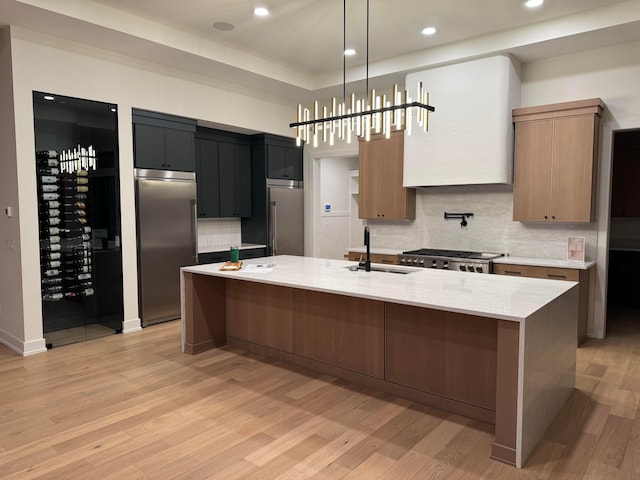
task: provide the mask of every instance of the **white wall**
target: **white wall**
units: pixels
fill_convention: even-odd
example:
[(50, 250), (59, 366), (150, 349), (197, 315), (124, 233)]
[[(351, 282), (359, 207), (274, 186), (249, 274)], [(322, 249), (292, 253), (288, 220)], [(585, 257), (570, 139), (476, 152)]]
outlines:
[[(16, 139), (14, 123), (14, 113), (11, 40), (9, 28), (2, 28), (0, 32), (0, 126), (0, 171), (0, 241), (0, 337), (7, 346), (21, 353), (42, 350), (45, 342), (27, 344), (24, 333), (22, 295), (20, 228), (21, 211), (19, 207), (16, 156)], [(13, 210), (13, 217), (8, 217), (4, 211), (8, 207)]]
[[(122, 232), (125, 332), (139, 328), (137, 289), (136, 249), (131, 108), (135, 107), (282, 135), (292, 135), (288, 126), (294, 111), (293, 103), (285, 99), (275, 99), (257, 91), (251, 91), (164, 66), (143, 62), (109, 52), (24, 30), (11, 27), (11, 42), (13, 50), (13, 81), (16, 131), (14, 136), (9, 128), (13, 123), (3, 107), (1, 114), (7, 117), (0, 130), (7, 140), (2, 142), (3, 163), (9, 164), (2, 176), (2, 202), (18, 207), (21, 212), (19, 230), (14, 225), (7, 230), (16, 239), (16, 249), (10, 256), (7, 267), (1, 274), (2, 284), (9, 283), (8, 294), (0, 296), (3, 324), (0, 341), (7, 344), (14, 335), (22, 349), (31, 342), (43, 342), (40, 296), (40, 283), (32, 95), (33, 90), (117, 104), (118, 108), (122, 215)], [(7, 65), (6, 33), (2, 42), (2, 66)], [(0, 84), (4, 94), (9, 86), (4, 67)], [(24, 291), (20, 292), (16, 279), (22, 279)], [(11, 144), (15, 138), (16, 152), (11, 152)], [(19, 260), (12, 256), (20, 254)]]

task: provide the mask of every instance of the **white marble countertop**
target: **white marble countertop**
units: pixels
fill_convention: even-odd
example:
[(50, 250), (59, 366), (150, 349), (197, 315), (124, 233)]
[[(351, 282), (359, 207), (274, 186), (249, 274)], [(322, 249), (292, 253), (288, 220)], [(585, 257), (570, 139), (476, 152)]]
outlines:
[[(390, 302), (520, 322), (559, 296), (579, 284), (567, 281), (481, 274), (443, 270), (392, 266), (393, 269), (411, 271), (410, 274), (356, 271), (351, 271), (347, 268), (358, 264), (352, 261), (292, 256), (276, 256), (245, 260), (241, 271), (220, 271), (222, 263), (185, 267), (180, 270), (186, 272), (245, 280)], [(252, 264), (273, 264), (272, 270), (265, 273), (253, 273), (244, 267)]]
[[(198, 253), (207, 253), (228, 251), (232, 245), (221, 245), (219, 246), (211, 246), (201, 247), (198, 249)], [(240, 250), (246, 249), (259, 248), (266, 248), (266, 245), (242, 243), (238, 246)]]
[(596, 262), (588, 260), (583, 263), (579, 262), (571, 262), (565, 259), (552, 259), (528, 257), (506, 256), (494, 259), (493, 263), (500, 264), (523, 265), (546, 267), (564, 268), (579, 269), (586, 270), (594, 266)]

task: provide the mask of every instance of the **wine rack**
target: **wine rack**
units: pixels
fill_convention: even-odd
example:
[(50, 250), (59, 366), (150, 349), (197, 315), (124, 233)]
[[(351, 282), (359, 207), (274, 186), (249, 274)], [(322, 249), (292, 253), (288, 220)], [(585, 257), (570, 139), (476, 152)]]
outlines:
[(41, 266), (42, 290), (42, 301), (49, 302), (94, 295), (92, 269), (91, 229), (89, 218), (89, 185), (88, 170), (61, 168), (60, 156), (56, 150), (36, 152), (38, 180)]

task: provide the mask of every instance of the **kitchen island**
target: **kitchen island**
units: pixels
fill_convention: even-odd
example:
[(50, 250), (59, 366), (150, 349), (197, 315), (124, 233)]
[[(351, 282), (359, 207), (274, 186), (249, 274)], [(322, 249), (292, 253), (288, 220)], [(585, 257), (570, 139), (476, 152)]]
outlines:
[(575, 387), (578, 288), (575, 282), (464, 273), (450, 271), (378, 265), (385, 271), (352, 271), (355, 262), (291, 256), (276, 256), (246, 261), (241, 271), (220, 271), (221, 263), (182, 268), (183, 352), (195, 354), (224, 344), (277, 358), (436, 407), (495, 424), (495, 435), (491, 457), (521, 467)]

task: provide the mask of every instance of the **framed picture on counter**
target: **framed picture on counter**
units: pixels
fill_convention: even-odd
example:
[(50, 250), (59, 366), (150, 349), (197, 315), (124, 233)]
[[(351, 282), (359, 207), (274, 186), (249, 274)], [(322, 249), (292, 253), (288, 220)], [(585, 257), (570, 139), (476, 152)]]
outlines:
[(584, 263), (585, 259), (585, 237), (568, 236), (567, 261), (579, 262)]

